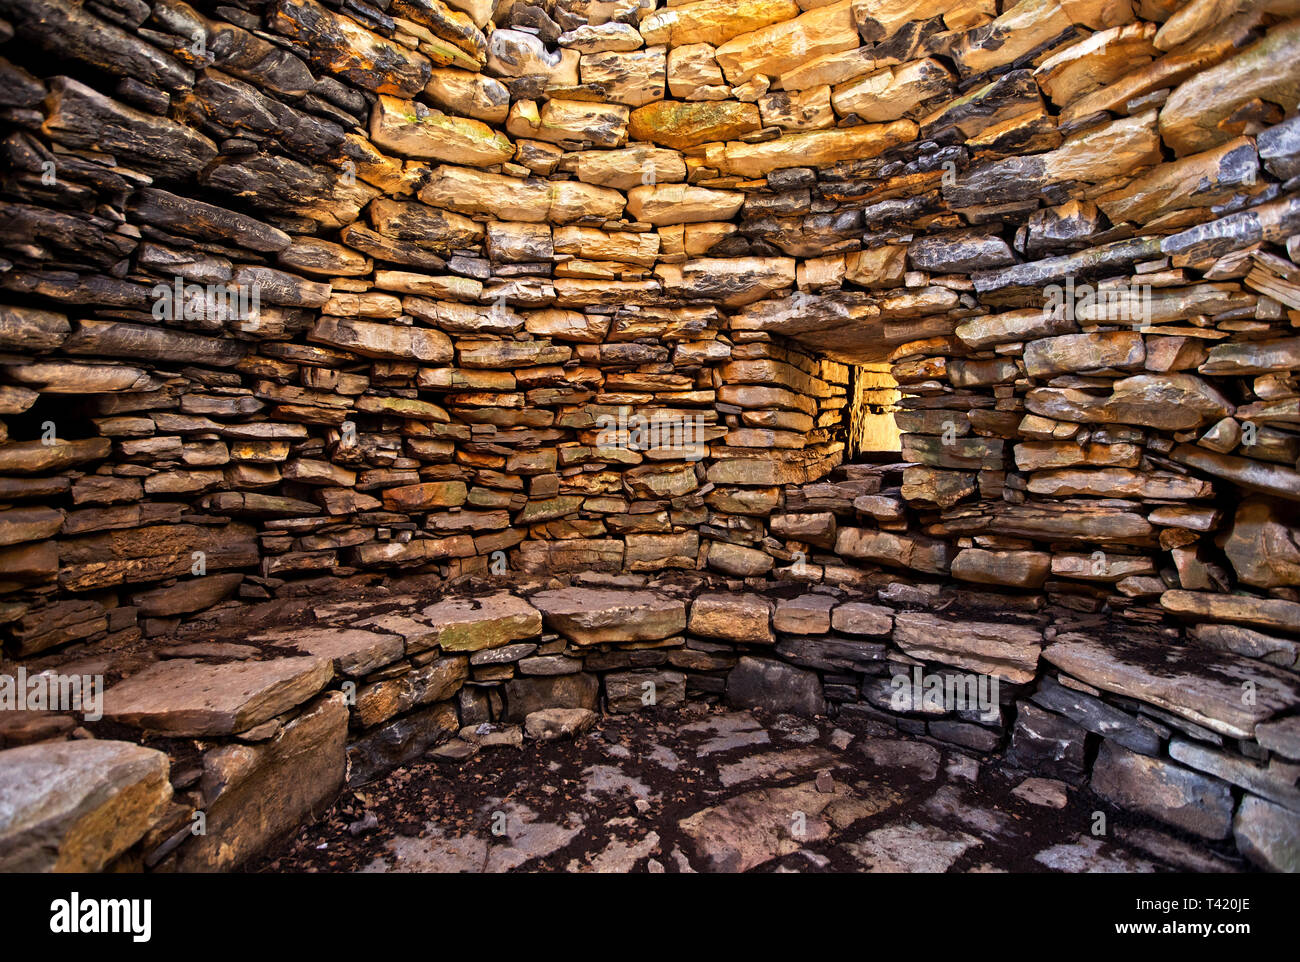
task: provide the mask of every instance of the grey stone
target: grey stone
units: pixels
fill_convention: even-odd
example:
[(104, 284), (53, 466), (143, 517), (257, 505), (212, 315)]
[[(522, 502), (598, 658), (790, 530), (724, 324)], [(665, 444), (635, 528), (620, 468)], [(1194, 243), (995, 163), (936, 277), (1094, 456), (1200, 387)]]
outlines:
[(1225, 783), (1163, 760), (1137, 754), (1108, 741), (1104, 741), (1093, 768), (1091, 783), (1092, 789), (1121, 808), (1139, 811), (1195, 834), (1211, 839), (1226, 838), (1231, 828), (1234, 801), (1230, 790)]
[(651, 707), (680, 705), (686, 698), (686, 677), (682, 672), (668, 671), (638, 670), (626, 672), (611, 672), (604, 676), (607, 709), (613, 713), (628, 713)]
[(1021, 701), (1017, 705), (1017, 715), (1007, 759), (1009, 763), (1028, 770), (1058, 777), (1071, 782), (1078, 781), (1084, 774), (1086, 733), (1081, 727), (1062, 717), (1043, 710), (1030, 703)]
[(1031, 699), (1041, 707), (1067, 717), (1085, 729), (1102, 736), (1141, 754), (1154, 755), (1161, 753), (1162, 742), (1155, 732), (1136, 718), (1082, 692), (1064, 687), (1054, 680), (1045, 677)]
[(744, 656), (727, 677), (726, 695), (728, 703), (737, 707), (762, 708), (773, 711), (786, 711), (805, 717), (825, 714), (826, 708), (820, 680), (815, 672), (799, 669), (775, 660)]
[(1270, 871), (1293, 873), (1300, 872), (1300, 821), (1292, 811), (1255, 796), (1247, 795), (1243, 800), (1233, 823), (1233, 834), (1238, 847), (1254, 864)]
[(518, 678), (506, 682), (506, 720), (521, 723), (533, 712), (548, 708), (584, 708), (595, 711), (598, 706), (599, 679), (594, 675), (583, 672), (561, 676)]
[(105, 740), (76, 740), (33, 744), (0, 752), (0, 872), (97, 872), (141, 838), (163, 812), (172, 796), (168, 759), (165, 753), (130, 743)]
[(415, 760), (431, 748), (455, 735), (460, 726), (456, 710), (451, 702), (443, 701), (405, 714), (375, 728), (347, 745), (347, 785), (353, 786), (361, 785), (373, 780), (386, 772)]

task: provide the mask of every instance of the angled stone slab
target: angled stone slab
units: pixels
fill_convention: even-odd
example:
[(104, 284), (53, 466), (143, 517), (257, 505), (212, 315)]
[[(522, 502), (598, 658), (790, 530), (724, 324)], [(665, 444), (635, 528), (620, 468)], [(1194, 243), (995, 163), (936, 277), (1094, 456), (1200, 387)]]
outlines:
[(188, 659), (175, 659), (157, 663), (110, 688), (104, 695), (104, 719), (163, 734), (187, 736), (222, 735), (243, 731), (270, 719), (307, 700), (330, 681), (334, 670), (330, 657), (290, 657), (271, 660), (210, 664)]
[(926, 613), (902, 612), (895, 616), (893, 640), (906, 653), (920, 659), (953, 665), (985, 674), (995, 675), (1016, 684), (1032, 681), (1035, 676), (1042, 642), (1042, 633), (1038, 628), (1010, 623), (946, 619)]
[(168, 758), (164, 753), (126, 742), (102, 740), (76, 740), (35, 744), (0, 752), (0, 872), (96, 872), (142, 837), (172, 798)]
[[(1148, 640), (1132, 637), (1103, 639), (1077, 633), (1063, 634), (1043, 652), (1046, 660), (1071, 676), (1097, 688), (1130, 697), (1164, 709), (1221, 734), (1238, 738), (1253, 738), (1256, 725), (1300, 702), (1300, 676), (1257, 660), (1201, 648), (1172, 645), (1162, 640)], [(1248, 682), (1253, 688), (1254, 701), (1248, 705), (1242, 695)]]
[(1064, 686), (1046, 676), (1041, 682), (1038, 691), (1031, 696), (1031, 700), (1045, 709), (1065, 716), (1080, 726), (1115, 742), (1132, 751), (1146, 755), (1158, 755), (1163, 743), (1155, 729), (1144, 724), (1143, 720), (1122, 711), (1088, 694)]
[(177, 869), (188, 872), (232, 870), (327, 807), (345, 779), (348, 712), (342, 692), (332, 692), (322, 697), (281, 728), (271, 740), (254, 745), (227, 744), (210, 751), (204, 758), (200, 788), (207, 819), (207, 834), (187, 839), (178, 855)]
[(686, 626), (686, 602), (655, 592), (573, 587), (541, 592), (529, 599), (542, 612), (546, 625), (578, 644), (619, 643), (662, 640), (682, 632)]
[(345, 628), (325, 627), (312, 629), (286, 629), (251, 636), (249, 640), (267, 642), (280, 646), (294, 648), (306, 655), (330, 659), (335, 671), (342, 675), (363, 676), (402, 657), (405, 651), (404, 639), (399, 635)]
[(1300, 767), (1278, 759), (1266, 767), (1239, 756), (1219, 751), (1200, 743), (1176, 737), (1171, 743), (1169, 754), (1175, 760), (1187, 766), (1241, 787), (1252, 793), (1291, 810), (1300, 820), (1300, 791), (1293, 783), (1300, 772)]
[(1104, 740), (1090, 781), (1093, 790), (1123, 808), (1139, 811), (1205, 838), (1220, 839), (1227, 836), (1231, 828), (1234, 800), (1227, 784), (1166, 761), (1131, 752), (1108, 740)]

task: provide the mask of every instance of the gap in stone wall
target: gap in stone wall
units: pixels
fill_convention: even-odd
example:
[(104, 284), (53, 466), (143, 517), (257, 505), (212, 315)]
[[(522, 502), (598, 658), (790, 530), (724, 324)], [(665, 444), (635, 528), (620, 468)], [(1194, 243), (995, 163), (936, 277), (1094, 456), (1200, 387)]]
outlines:
[(894, 416), (896, 402), (902, 397), (888, 365), (878, 364), (850, 365), (850, 398), (846, 413), (847, 423), (845, 461), (874, 460), (897, 460), (901, 452), (901, 434)]

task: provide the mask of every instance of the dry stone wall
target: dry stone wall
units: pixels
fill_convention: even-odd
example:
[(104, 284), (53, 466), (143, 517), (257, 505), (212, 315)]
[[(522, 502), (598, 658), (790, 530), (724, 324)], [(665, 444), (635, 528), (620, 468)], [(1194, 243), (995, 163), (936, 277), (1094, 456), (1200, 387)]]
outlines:
[[(469, 572), (706, 568), (732, 575), (819, 578), (847, 563), (1033, 590), (1059, 578), (1146, 599), (1181, 590), (1165, 607), (1213, 616), (1234, 587), (1295, 601), (1297, 460), (1293, 263), (1294, 56), (1300, 28), (1268, 4), (1076, 3), (758, 2), (504, 4), (251, 2), (233, 6), (5, 0), (4, 369), (3, 618), (20, 655), (97, 635), (136, 612), (156, 629), (233, 593), (252, 599), (384, 568)], [(841, 460), (852, 364), (889, 362), (901, 387), (902, 485), (854, 475), (811, 491)]]
[[(774, 725), (798, 730), (801, 716), (833, 717), (843, 744), (862, 738), (862, 770), (881, 780), (898, 774), (867, 747), (934, 751), (915, 739), (940, 744), (972, 774), (983, 766), (1057, 790), (1085, 792), (1092, 826), (1191, 871), (1300, 870), (1296, 705), (1300, 700), (1300, 677), (1288, 669), (1189, 644), (1176, 633), (1025, 597), (893, 583), (877, 591), (787, 585), (742, 591), (734, 580), (691, 574), (667, 578), (589, 572), (565, 582), (538, 578), (508, 586), (471, 580), (453, 594), (418, 578), (371, 596), (229, 608), (188, 623), (174, 641), (91, 652), (59, 665), (57, 678), (111, 676), (92, 713), (6, 712), (0, 726), (0, 871), (82, 869), (214, 871), (240, 868), (323, 811), (342, 788), (356, 789), (423, 757), (447, 766), (447, 778), (482, 751), (519, 751), (527, 742), (581, 736), (605, 714), (638, 716), (661, 727), (689, 698), (759, 712)], [(782, 812), (751, 812), (756, 827), (781, 832)], [(680, 764), (708, 769), (715, 759), (682, 759)], [(1242, 700), (1244, 682), (1257, 694)]]
[[(1300, 22), (1287, 2), (804, 0), (681, 3), (292, 0), (186, 4), (177, 0), (0, 0), (0, 618), (7, 654), (24, 660), (169, 633), (180, 619), (222, 603), (366, 587), (394, 574), (710, 573), (723, 578), (810, 583), (936, 605), (944, 581), (1017, 609), (1120, 619), (1109, 648), (1059, 640), (1036, 621), (1051, 675), (1022, 706), (993, 739), (1025, 762), (1067, 740), (1084, 770), (1114, 710), (1171, 712), (1184, 736), (1136, 735), (1099, 753), (1107, 795), (1141, 805), (1142, 785), (1208, 771), (1218, 834), (1235, 805), (1257, 838), (1295, 838), (1295, 670), (1300, 661), (1300, 386), (1300, 201)], [(902, 657), (1030, 683), (1047, 672), (1029, 641), (918, 623), (891, 635)], [(841, 464), (857, 366), (887, 364), (900, 388), (898, 464)], [(1148, 656), (1166, 641), (1177, 647), (1182, 673), (1268, 686), (1267, 711), (1208, 724), (1203, 703), (1162, 683)], [(326, 695), (294, 730), (343, 750), (339, 726), (372, 729)], [(825, 705), (866, 699), (864, 672), (813, 665)], [(916, 719), (930, 735), (973, 738), (969, 730)], [(298, 705), (325, 686), (325, 673), (302, 682)], [(386, 724), (415, 724), (400, 697)]]

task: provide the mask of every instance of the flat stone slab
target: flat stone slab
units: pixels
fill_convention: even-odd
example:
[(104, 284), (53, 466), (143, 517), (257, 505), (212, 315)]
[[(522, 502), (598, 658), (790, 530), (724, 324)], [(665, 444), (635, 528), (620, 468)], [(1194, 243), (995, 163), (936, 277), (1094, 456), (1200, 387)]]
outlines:
[(572, 587), (540, 592), (529, 599), (542, 613), (547, 626), (580, 645), (661, 640), (681, 633), (686, 628), (686, 605), (684, 601), (656, 592)]
[(748, 712), (731, 712), (680, 726), (681, 733), (708, 733), (715, 736), (693, 747), (694, 755), (701, 757), (742, 747), (751, 747), (771, 744), (771, 738), (766, 729)]
[(964, 833), (909, 821), (885, 826), (868, 834), (861, 841), (845, 845), (846, 850), (858, 860), (866, 872), (891, 873), (913, 872), (944, 873), (969, 850), (982, 844), (980, 839)]
[(538, 635), (542, 632), (542, 617), (540, 612), (527, 602), (506, 592), (481, 598), (444, 600), (424, 609), (421, 616), (432, 625), (433, 632), (424, 639), (425, 647), (436, 645), (449, 652), (472, 651), (498, 647)]
[(164, 753), (127, 742), (88, 739), (34, 744), (0, 752), (0, 872), (97, 872), (141, 838), (160, 815), (172, 797), (168, 758)]
[(1257, 726), (1255, 734), (1261, 746), (1287, 758), (1300, 760), (1300, 716), (1293, 716), (1279, 721), (1263, 723)]
[(251, 636), (250, 641), (268, 642), (280, 646), (295, 648), (304, 654), (330, 659), (334, 668), (340, 675), (363, 676), (402, 657), (405, 649), (404, 639), (399, 635), (378, 633), (359, 629), (328, 628), (290, 629)]
[(702, 810), (679, 822), (679, 828), (692, 839), (696, 851), (711, 871), (744, 872), (779, 856), (791, 854), (809, 844), (827, 839), (836, 828), (842, 828), (891, 804), (893, 799), (875, 802), (859, 800), (847, 787), (837, 785), (829, 792), (819, 791), (815, 780), (794, 786), (757, 789)]
[(104, 719), (163, 734), (188, 736), (223, 735), (243, 731), (271, 719), (308, 699), (330, 682), (334, 671), (331, 659), (322, 657), (292, 657), (211, 665), (183, 658), (159, 662), (111, 687), (104, 695)]
[(1074, 842), (1057, 844), (1035, 855), (1035, 861), (1050, 869), (1061, 872), (1082, 873), (1150, 873), (1158, 870), (1156, 865), (1135, 855), (1107, 850), (1103, 840), (1095, 837), (1080, 835)]
[[(1073, 677), (1092, 686), (1155, 705), (1225, 736), (1253, 739), (1256, 726), (1300, 702), (1300, 675), (1265, 663), (1207, 649), (1143, 641), (1140, 637), (1103, 639), (1077, 633), (1063, 634), (1044, 651), (1044, 658)], [(1254, 689), (1254, 702), (1247, 704), (1242, 695), (1247, 683)]]
[(1042, 634), (1037, 628), (1009, 623), (951, 620), (926, 613), (900, 612), (895, 617), (893, 640), (906, 653), (916, 658), (952, 665), (985, 674), (998, 676), (1013, 683), (1026, 683), (1034, 680), (1042, 642)]
[(876, 770), (902, 769), (924, 780), (934, 780), (938, 774), (941, 757), (940, 751), (932, 745), (903, 739), (865, 739), (858, 748)]
[(817, 747), (804, 747), (791, 749), (748, 754), (737, 761), (718, 766), (718, 776), (721, 784), (728, 788), (750, 781), (775, 777), (781, 778), (793, 775), (806, 775), (820, 768), (829, 767), (840, 761), (834, 753)]

